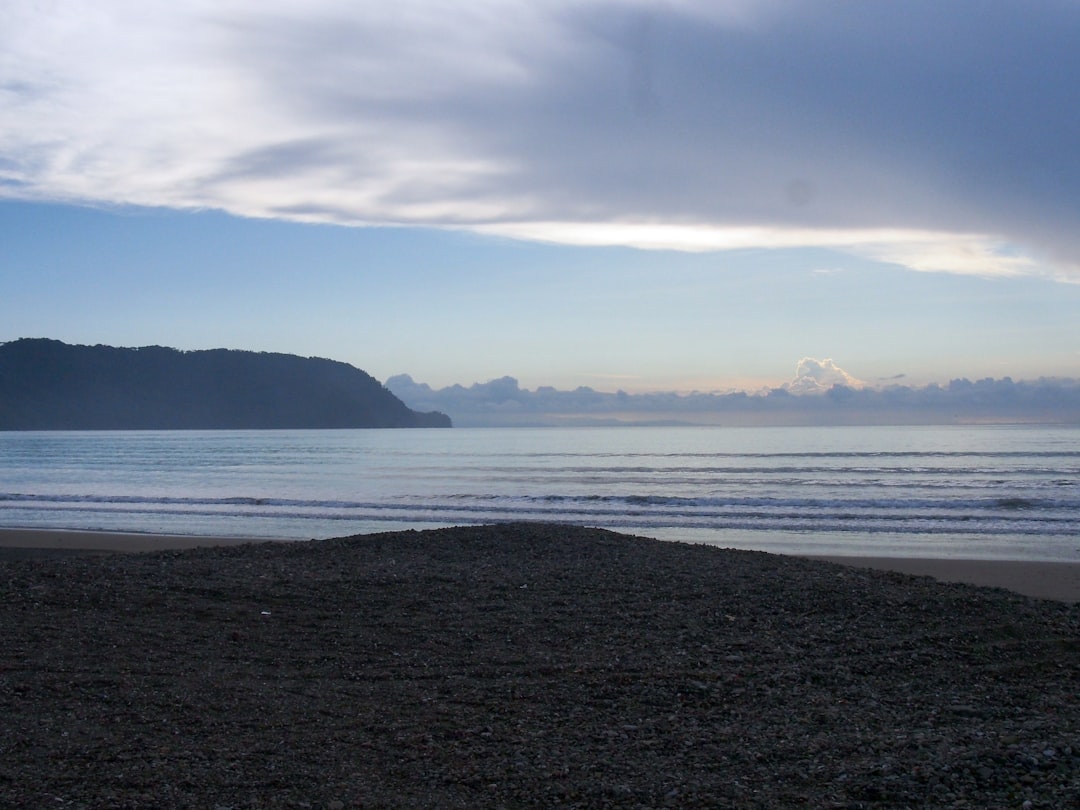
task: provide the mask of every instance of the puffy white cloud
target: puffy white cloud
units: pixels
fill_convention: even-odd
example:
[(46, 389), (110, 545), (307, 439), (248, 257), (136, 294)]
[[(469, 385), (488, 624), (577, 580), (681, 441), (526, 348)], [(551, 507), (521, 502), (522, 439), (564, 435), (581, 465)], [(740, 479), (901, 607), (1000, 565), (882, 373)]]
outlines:
[(819, 360), (814, 358), (805, 357), (798, 362), (794, 379), (784, 387), (789, 391), (796, 394), (805, 394), (824, 393), (835, 385), (841, 385), (853, 388), (860, 388), (865, 384), (860, 381), (836, 365), (832, 359)]
[(525, 239), (697, 250), (822, 244), (923, 270), (1080, 279), (1075, 131), (1080, 4), (915, 0), (900, 4), (794, 0), (512, 0), (357, 2), (341, 0), (55, 0), (7, 0), (0, 16), (0, 197), (222, 209), (241, 215), (345, 224), (403, 224), (471, 228)]

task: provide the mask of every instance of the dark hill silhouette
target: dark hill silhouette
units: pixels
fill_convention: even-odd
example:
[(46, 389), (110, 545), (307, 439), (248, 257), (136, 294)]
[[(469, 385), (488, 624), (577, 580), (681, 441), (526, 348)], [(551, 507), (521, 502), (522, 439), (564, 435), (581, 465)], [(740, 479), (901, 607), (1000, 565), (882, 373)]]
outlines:
[(365, 372), (343, 362), (281, 354), (219, 349), (187, 352), (156, 346), (137, 348), (70, 345), (49, 339), (21, 339), (0, 345), (0, 429), (221, 429), (450, 427), (450, 418), (441, 413), (420, 413), (413, 411)]

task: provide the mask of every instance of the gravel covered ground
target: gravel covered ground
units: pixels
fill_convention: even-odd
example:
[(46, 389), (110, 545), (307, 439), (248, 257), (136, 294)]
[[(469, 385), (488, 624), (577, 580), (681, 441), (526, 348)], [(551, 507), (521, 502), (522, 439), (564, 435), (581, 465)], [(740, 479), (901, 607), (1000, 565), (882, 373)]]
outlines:
[(54, 808), (473, 807), (1080, 807), (1080, 607), (967, 586), (800, 559), (655, 541), (593, 530), (530, 523), (153, 553), (32, 557), (0, 561), (0, 807)]

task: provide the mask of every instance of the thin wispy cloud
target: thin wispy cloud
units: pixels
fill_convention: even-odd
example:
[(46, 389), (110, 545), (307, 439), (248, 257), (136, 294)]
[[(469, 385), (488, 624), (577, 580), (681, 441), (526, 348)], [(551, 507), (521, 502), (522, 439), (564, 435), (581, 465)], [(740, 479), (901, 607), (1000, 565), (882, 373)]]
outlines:
[(10, 0), (0, 14), (0, 196), (17, 199), (220, 209), (239, 215), (352, 225), (391, 224), (458, 228), (539, 241), (689, 250), (822, 245), (920, 270), (987, 275), (1035, 275), (1080, 282), (1080, 168), (1075, 111), (1080, 105), (1080, 3), (1018, 0), (890, 3), (819, 0), (649, 2), (645, 0), (354, 3), (334, 0), (57, 1)]

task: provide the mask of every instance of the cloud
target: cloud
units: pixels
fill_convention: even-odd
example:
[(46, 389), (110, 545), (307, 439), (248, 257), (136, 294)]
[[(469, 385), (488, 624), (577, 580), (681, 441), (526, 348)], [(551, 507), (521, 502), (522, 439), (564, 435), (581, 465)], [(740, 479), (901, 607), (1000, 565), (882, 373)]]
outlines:
[(864, 384), (836, 365), (832, 359), (819, 360), (807, 357), (799, 361), (796, 370), (795, 378), (784, 387), (789, 391), (796, 394), (808, 394), (823, 393), (838, 385), (853, 388), (861, 388)]
[(1080, 280), (1080, 200), (1074, 112), (1080, 104), (1079, 4), (914, 0), (901, 4), (816, 0), (487, 0), (458, 4), (437, 0), (398, 0), (391, 4), (317, 0), (105, 0), (9, 1), (0, 33), (0, 195), (21, 199), (222, 209), (239, 215), (352, 225), (393, 224), (466, 228), (523, 239), (688, 250), (824, 245), (921, 270)]
[(690, 393), (659, 392), (640, 394), (596, 391), (585, 386), (568, 392), (545, 386), (532, 390), (522, 389), (513, 376), (467, 386), (456, 385), (435, 389), (404, 374), (389, 378), (385, 386), (414, 410), (447, 412), (457, 427), (590, 424), (679, 424), (768, 425), (1030, 423), (1080, 424), (1080, 379), (1044, 379), (1016, 382), (1010, 379), (954, 380), (943, 386), (935, 384), (919, 387), (890, 384), (880, 387), (863, 386), (829, 360), (819, 361), (807, 358), (799, 363), (796, 383), (764, 392)]

